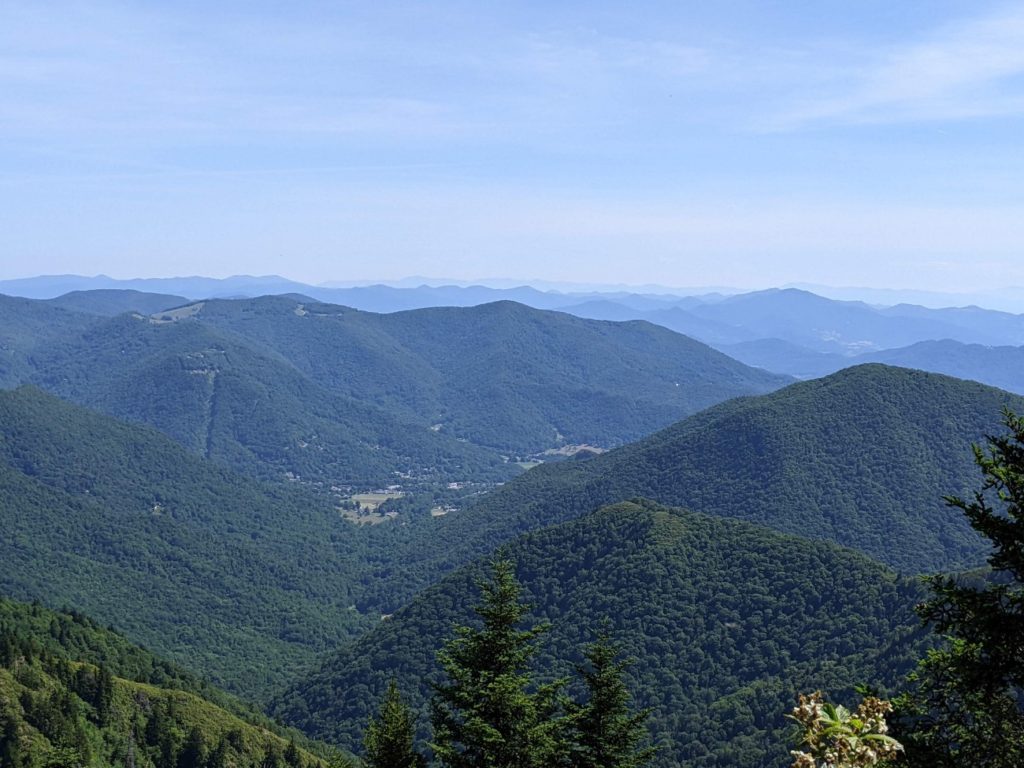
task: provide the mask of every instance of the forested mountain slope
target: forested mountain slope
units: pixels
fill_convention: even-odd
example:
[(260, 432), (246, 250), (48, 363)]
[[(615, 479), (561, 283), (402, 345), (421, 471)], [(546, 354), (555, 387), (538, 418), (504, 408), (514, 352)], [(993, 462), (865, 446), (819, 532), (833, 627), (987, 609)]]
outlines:
[(93, 320), (78, 313), (50, 305), (46, 302), (0, 295), (0, 388), (11, 388), (29, 380), (33, 374), (32, 354), (39, 349), (43, 349), (79, 333), (84, 326), (88, 326)]
[[(332, 485), (384, 486), (397, 480), (488, 481), (508, 479), (519, 470), (506, 459), (579, 444), (619, 445), (732, 396), (770, 391), (789, 381), (784, 377), (750, 368), (693, 340), (647, 323), (591, 321), (505, 302), (469, 308), (443, 308), (378, 315), (292, 296), (198, 302), (147, 317), (127, 314), (106, 318), (63, 310), (52, 303), (0, 297), (0, 311), (14, 318), (6, 334), (0, 384), (34, 383), (65, 398), (122, 418), (151, 424), (194, 451), (247, 473), (279, 479), (286, 476)], [(139, 296), (94, 296), (90, 293), (56, 299), (81, 308), (135, 303)]]
[(0, 592), (22, 599), (39, 599), (51, 605), (73, 605), (220, 684), (256, 697), (308, 664), (318, 653), (336, 646), (369, 622), (352, 609), (365, 532), (343, 521), (330, 503), (298, 486), (263, 485), (198, 459), (153, 429), (121, 423), (27, 387), (0, 395)]
[(329, 751), (278, 725), (246, 705), (78, 613), (64, 613), (0, 598), (0, 763), (6, 768), (30, 768), (59, 765), (108, 766), (133, 764), (142, 768), (166, 765), (262, 765), (270, 768), (327, 766)]
[[(473, 508), (438, 519), (429, 531), (394, 544), (396, 555), (422, 582), (490, 550), (522, 532), (582, 515), (604, 504), (640, 496), (717, 515), (753, 521), (784, 532), (833, 541), (861, 551), (909, 574), (982, 564), (986, 546), (957, 513), (944, 505), (943, 494), (969, 492), (975, 485), (976, 470), (970, 445), (999, 430), (1002, 406), (1024, 411), (1024, 399), (1000, 390), (939, 375), (877, 365), (850, 368), (823, 379), (795, 384), (769, 395), (737, 399), (695, 415), (638, 442), (593, 458), (539, 466), (482, 498)], [(395, 593), (402, 581), (381, 582), (379, 587)]]
[(121, 418), (152, 425), (201, 456), (215, 459), (237, 470), (273, 480), (290, 476), (330, 485), (379, 485), (396, 481), (398, 471), (419, 478), (462, 480), (467, 474), (476, 479), (504, 479), (515, 473), (494, 452), (483, 450), (409, 422), (369, 400), (361, 403), (313, 381), (277, 352), (200, 322), (161, 322), (126, 314), (93, 323), (31, 351), (31, 373), (22, 377), (69, 400)]
[(508, 301), (466, 308), (435, 308), (381, 315), (284, 296), (250, 300), (204, 302), (193, 318), (273, 348), (316, 382), (358, 400), (378, 403), (401, 415), (473, 443), (509, 452), (536, 452), (565, 443), (590, 443), (606, 447), (624, 443), (727, 398), (775, 390), (788, 380), (743, 365), (691, 339), (645, 322), (616, 323), (586, 320), (561, 313), (537, 310)]
[[(920, 596), (919, 586), (861, 555), (830, 544), (783, 535), (746, 523), (664, 508), (649, 502), (620, 503), (579, 519), (523, 536), (499, 550), (514, 562), (537, 619), (553, 623), (536, 667), (545, 675), (566, 674), (606, 619), (612, 634), (636, 661), (628, 676), (638, 707), (651, 706), (650, 729), (661, 748), (656, 764), (701, 766), (786, 765), (788, 727), (782, 717), (798, 691), (822, 687), (844, 697), (858, 681), (884, 685), (896, 682), (913, 660), (919, 636), (912, 608)], [(321, 670), (276, 700), (273, 711), (309, 734), (355, 748), (392, 675), (417, 706), (422, 706), (439, 674), (434, 655), (455, 624), (473, 623), (472, 607), (479, 599), (473, 583), (487, 571), (488, 557), (445, 578), (346, 650), (328, 659)]]

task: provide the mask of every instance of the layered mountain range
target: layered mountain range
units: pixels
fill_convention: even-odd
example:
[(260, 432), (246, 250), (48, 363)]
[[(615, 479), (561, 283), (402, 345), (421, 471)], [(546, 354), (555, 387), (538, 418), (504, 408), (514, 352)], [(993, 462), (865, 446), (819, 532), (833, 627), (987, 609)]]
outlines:
[[(1024, 315), (977, 307), (979, 297), (917, 295), (911, 292), (857, 290), (829, 291), (832, 296), (861, 295), (869, 300), (830, 298), (798, 288), (774, 289), (749, 293), (655, 288), (645, 290), (508, 287), (497, 288), (478, 285), (425, 285), (407, 281), (399, 286), (376, 285), (352, 287), (306, 285), (278, 277), (180, 278), (123, 281), (102, 277), (55, 276), (0, 282), (0, 292), (72, 303), (84, 296), (145, 291), (175, 294), (149, 298), (145, 311), (154, 313), (162, 302), (172, 307), (189, 300), (293, 293), (369, 311), (385, 313), (438, 306), (472, 306), (506, 299), (540, 309), (557, 310), (586, 318), (620, 321), (644, 320), (693, 337), (751, 365), (800, 378), (814, 378), (858, 363), (883, 362), (970, 378), (1024, 394), (1024, 387), (1018, 349), (1024, 342)], [(906, 302), (917, 299), (930, 302), (930, 307)], [(941, 342), (941, 347), (920, 346), (922, 342)]]
[[(893, 687), (922, 651), (923, 634), (911, 610), (922, 594), (914, 575), (983, 566), (988, 547), (942, 499), (978, 485), (971, 445), (1000, 430), (1001, 410), (1024, 411), (1024, 398), (968, 379), (990, 352), (1010, 362), (1015, 352), (942, 341), (915, 341), (922, 369), (933, 354), (960, 378), (872, 362), (803, 382), (745, 365), (702, 343), (645, 320), (595, 320), (510, 302), (375, 314), (295, 294), (231, 300), (113, 290), (42, 299), (0, 298), (0, 594), (83, 611), (172, 661), (146, 663), (168, 671), (182, 666), (262, 705), (314, 738), (355, 750), (390, 678), (395, 675), (421, 715), (437, 670), (434, 655), (455, 624), (471, 622), (477, 581), (495, 557), (511, 558), (538, 620), (552, 622), (536, 671), (545, 677), (566, 673), (603, 623), (636, 661), (627, 679), (638, 706), (651, 707), (650, 738), (661, 746), (656, 764), (782, 766), (787, 753), (783, 713), (797, 691), (823, 687), (845, 697), (857, 682)], [(1015, 321), (964, 311), (941, 315), (847, 305), (840, 351), (811, 339), (840, 315), (809, 299), (802, 330), (779, 315), (789, 293), (765, 297), (695, 298), (669, 309), (647, 296), (633, 312), (687, 312), (712, 329), (736, 318), (767, 333), (802, 337), (775, 345), (784, 360), (854, 359), (846, 342), (870, 327), (882, 339), (892, 321), (905, 327), (899, 342), (939, 326), (1009, 338)], [(287, 743), (261, 740), (234, 724), (211, 729), (205, 746), (260, 760)], [(167, 680), (209, 701), (184, 707), (213, 723), (228, 723), (207, 705), (233, 711), (230, 696), (172, 670)], [(84, 621), (22, 606), (0, 624), (60, 629)], [(20, 701), (63, 684), (41, 666), (36, 689), (0, 671), (0, 682)], [(15, 721), (34, 750), (55, 747), (24, 709), (6, 708), (0, 717)], [(94, 703), (79, 696), (82, 739), (105, 739)], [(122, 701), (161, 681), (113, 672)], [(359, 520), (350, 509), (370, 488), (389, 513)], [(314, 766), (320, 747), (303, 741), (290, 752)], [(97, 656), (66, 653), (69, 663), (97, 665)], [(903, 354), (879, 349), (868, 354), (897, 362)], [(196, 718), (174, 726), (183, 743)]]

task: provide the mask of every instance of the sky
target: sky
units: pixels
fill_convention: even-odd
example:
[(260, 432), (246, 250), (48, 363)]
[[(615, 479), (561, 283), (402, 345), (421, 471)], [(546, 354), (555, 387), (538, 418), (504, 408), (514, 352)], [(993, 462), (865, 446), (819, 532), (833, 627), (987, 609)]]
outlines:
[(184, 275), (279, 274), (302, 282), (392, 280), (410, 275), (599, 283), (758, 288), (794, 283), (963, 292), (1024, 285), (1024, 3), (798, 0), (713, 2), (386, 2), (63, 2), (0, 0), (0, 279), (64, 273), (141, 277)]

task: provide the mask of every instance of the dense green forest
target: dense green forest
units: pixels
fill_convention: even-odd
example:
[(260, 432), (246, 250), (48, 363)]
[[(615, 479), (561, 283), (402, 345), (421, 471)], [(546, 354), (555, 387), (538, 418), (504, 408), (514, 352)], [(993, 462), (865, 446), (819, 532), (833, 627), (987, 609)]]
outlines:
[(264, 768), (317, 768), (349, 762), (343, 753), (311, 742), (297, 732), (282, 727), (249, 706), (78, 613), (59, 612), (0, 598), (0, 763), (5, 768), (136, 765), (142, 768), (225, 768), (229, 766), (260, 766)]
[(119, 302), (140, 304), (141, 297), (62, 298), (62, 305), (84, 311), (70, 312), (52, 303), (0, 297), (0, 321), (12, 321), (0, 340), (5, 357), (0, 384), (34, 383), (65, 398), (122, 418), (149, 423), (195, 451), (246, 472), (281, 477), (285, 472), (328, 484), (384, 484), (396, 481), (396, 473), (451, 481), (507, 479), (515, 471), (500, 456), (520, 456), (572, 444), (620, 445), (731, 396), (772, 391), (788, 379), (750, 368), (695, 341), (650, 324), (591, 321), (505, 302), (470, 308), (422, 310), (382, 316), (294, 296), (200, 302), (151, 317), (127, 314), (109, 318), (92, 315)]
[[(355, 527), (340, 519), (334, 500), (298, 483), (265, 485), (206, 463), (151, 429), (119, 423), (29, 388), (0, 394), (0, 553), (5, 564), (0, 589), (15, 597), (76, 606), (224, 686), (259, 699), (313, 663), (316, 656), (356, 637), (437, 579), (522, 532), (585, 513), (601, 504), (648, 492), (666, 501), (691, 500), (706, 503), (705, 511), (851, 542), (842, 521), (854, 532), (878, 531), (891, 538), (882, 554), (912, 571), (942, 564), (932, 547), (938, 537), (948, 550), (944, 563), (980, 563), (981, 549), (957, 517), (941, 507), (940, 489), (970, 488), (973, 471), (968, 443), (992, 427), (1005, 393), (955, 380), (874, 366), (719, 407), (638, 444), (599, 457), (539, 467), (481, 501), (476, 508), (438, 518), (411, 509), (391, 524)], [(833, 509), (845, 517), (820, 524), (822, 511)], [(699, 482), (720, 490), (718, 499), (700, 493)], [(716, 437), (718, 428), (735, 430), (733, 440)], [(757, 480), (768, 483), (769, 492), (758, 491)]]
[[(477, 581), (495, 553), (513, 559), (537, 620), (553, 623), (533, 669), (541, 681), (570, 673), (606, 618), (613, 638), (636, 660), (626, 680), (648, 720), (658, 766), (784, 765), (787, 746), (783, 715), (798, 692), (822, 688), (843, 699), (862, 681), (890, 690), (931, 641), (912, 616), (923, 590), (903, 576), (982, 565), (990, 546), (940, 496), (977, 486), (971, 443), (998, 431), (1001, 407), (1024, 411), (1024, 399), (976, 383), (874, 364), (716, 405), (630, 445), (600, 455), (589, 451), (521, 473), (517, 458), (540, 447), (577, 442), (615, 444), (731, 394), (773, 390), (782, 380), (757, 376), (699, 344), (644, 323), (597, 323), (502, 302), (469, 310), (440, 309), (377, 315), (290, 296), (201, 302), (143, 317), (118, 310), (166, 306), (179, 297), (116, 294), (37, 302), (0, 298), (0, 385), (35, 382), (0, 395), (0, 594), (76, 609), (68, 614), (0, 602), (0, 734), (30, 766), (76, 761), (98, 767), (132, 758), (139, 766), (315, 765), (313, 757), (232, 696), (242, 693), (311, 735), (355, 750), (393, 675), (414, 704), (422, 741), (430, 683), (438, 680), (435, 653), (454, 624), (471, 623)], [(398, 516), (375, 526), (354, 526), (341, 515), (351, 491), (394, 482), (417, 492), (385, 503)], [(83, 611), (171, 660), (162, 661), (76, 612)]]
[[(858, 554), (834, 545), (778, 534), (755, 525), (676, 510), (641, 501), (614, 505), (577, 520), (526, 535), (499, 550), (513, 562), (536, 620), (549, 620), (553, 627), (535, 663), (548, 677), (567, 672), (607, 619), (611, 634), (636, 661), (627, 674), (638, 707), (653, 707), (648, 726), (659, 749), (658, 765), (728, 766), (785, 764), (787, 728), (782, 717), (798, 691), (822, 687), (847, 696), (858, 681), (890, 686), (914, 663), (922, 636), (911, 609), (923, 593), (917, 584)], [(476, 583), (488, 569), (488, 557), (428, 588), (411, 603), (353, 645), (328, 659), (319, 672), (298, 683), (274, 702), (272, 712), (314, 736), (357, 749), (370, 714), (375, 713), (392, 675), (418, 708), (423, 706), (438, 675), (435, 654), (455, 624), (472, 624), (471, 606), (476, 602)]]
[(12, 388), (29, 380), (35, 371), (32, 357), (35, 351), (59, 344), (81, 332), (83, 328), (92, 324), (94, 320), (79, 313), (50, 305), (46, 302), (0, 295), (0, 388)]
[(401, 419), (370, 402), (359, 402), (315, 383), (273, 350), (255, 347), (227, 333), (196, 322), (156, 323), (129, 314), (103, 320), (83, 333), (33, 352), (31, 381), (64, 398), (120, 418), (152, 425), (198, 454), (249, 474), (279, 481), (286, 476), (332, 485), (372, 486), (397, 482), (399, 471), (420, 480), (499, 480), (511, 476), (517, 468), (504, 463), (498, 455)]
[(369, 398), (409, 417), (440, 425), (440, 431), (504, 451), (536, 452), (562, 443), (620, 445), (729, 397), (766, 392), (783, 385), (788, 379), (744, 366), (694, 340), (645, 322), (613, 323), (588, 320), (504, 301), (467, 308), (443, 307), (375, 315), (306, 299), (297, 313), (297, 302), (286, 297), (266, 297), (250, 301), (207, 301), (197, 316), (200, 321), (269, 345), (318, 382), (362, 400)]
[(153, 429), (121, 423), (67, 403), (30, 387), (0, 395), (0, 591), (18, 598), (44, 600), (48, 605), (71, 605), (94, 616), (223, 685), (257, 697), (372, 622), (352, 609), (366, 532), (343, 521), (327, 500), (298, 486), (264, 485), (202, 461)]
[[(904, 572), (913, 573), (978, 566), (984, 561), (987, 545), (958, 514), (944, 506), (943, 493), (962, 493), (973, 486), (976, 473), (970, 446), (989, 433), (999, 432), (1000, 407), (1024, 408), (1024, 399), (983, 385), (919, 371), (870, 365), (845, 370), (823, 379), (795, 384), (769, 395), (737, 399), (707, 410), (629, 446), (591, 458), (539, 466), (482, 498), (473, 508), (448, 516), (424, 531), (411, 527), (394, 530), (396, 556), (416, 578), (426, 581), (498, 546), (519, 533), (584, 514), (601, 505), (639, 496), (716, 515), (753, 521), (784, 532), (833, 541), (861, 551)], [(396, 593), (391, 583), (381, 582), (381, 588)]]

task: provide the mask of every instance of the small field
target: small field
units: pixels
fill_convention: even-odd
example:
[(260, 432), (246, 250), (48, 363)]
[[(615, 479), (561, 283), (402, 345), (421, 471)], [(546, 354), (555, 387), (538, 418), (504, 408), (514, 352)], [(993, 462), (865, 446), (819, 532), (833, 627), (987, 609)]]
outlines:
[(405, 494), (401, 491), (388, 491), (384, 492), (362, 493), (353, 495), (348, 499), (358, 504), (363, 509), (369, 512), (375, 512), (385, 501), (402, 498)]
[[(346, 506), (339, 508), (341, 515), (346, 519), (359, 524), (376, 524), (384, 522), (389, 519), (389, 515), (378, 513), (379, 507), (387, 501), (402, 498), (405, 494), (401, 491), (382, 491), (354, 494), (342, 501)], [(356, 508), (345, 508), (354, 504)]]

